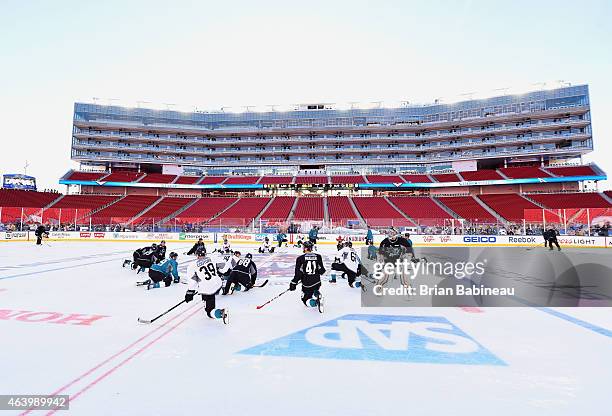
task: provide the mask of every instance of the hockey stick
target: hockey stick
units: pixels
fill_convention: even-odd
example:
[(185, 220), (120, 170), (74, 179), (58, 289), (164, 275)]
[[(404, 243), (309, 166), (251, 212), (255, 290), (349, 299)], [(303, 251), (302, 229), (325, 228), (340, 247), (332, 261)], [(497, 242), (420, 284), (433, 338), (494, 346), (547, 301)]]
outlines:
[(155, 321), (173, 310), (187, 301), (183, 300), (182, 301), (169, 309), (156, 317), (150, 320), (143, 319), (139, 317), (138, 320), (139, 323), (149, 324)]
[(257, 287), (258, 288), (263, 287), (268, 283), (268, 279), (267, 278), (264, 282), (258, 285), (253, 285), (253, 287)]
[(257, 306), (256, 309), (260, 309), (267, 305), (268, 304), (274, 301), (280, 297), (284, 294), (290, 291), (290, 289), (286, 289), (286, 290), (280, 293), (274, 297), (267, 301), (261, 305)]

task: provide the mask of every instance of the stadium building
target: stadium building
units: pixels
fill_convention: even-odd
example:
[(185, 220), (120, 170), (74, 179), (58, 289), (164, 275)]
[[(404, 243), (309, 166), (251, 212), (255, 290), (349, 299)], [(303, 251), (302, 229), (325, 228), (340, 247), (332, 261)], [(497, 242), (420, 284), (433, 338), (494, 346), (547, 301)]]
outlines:
[(597, 182), (607, 177), (597, 165), (583, 163), (583, 155), (593, 151), (593, 143), (588, 86), (583, 85), (448, 104), (412, 105), (405, 103), (395, 108), (342, 108), (326, 103), (301, 104), (281, 111), (273, 107), (268, 111), (185, 112), (82, 103), (74, 105), (71, 158), (80, 164), (79, 170), (69, 170), (59, 181), (67, 187), (67, 195), (43, 197), (32, 210), (45, 208), (41, 217), (55, 223), (102, 225), (106, 227), (203, 228), (285, 226), (305, 223), (354, 228), (399, 226), (424, 231), (430, 226), (446, 227), (446, 231), (467, 226), (478, 229), (490, 224), (526, 229), (528, 224), (554, 223), (565, 229), (609, 214), (612, 200), (609, 192), (599, 193)]

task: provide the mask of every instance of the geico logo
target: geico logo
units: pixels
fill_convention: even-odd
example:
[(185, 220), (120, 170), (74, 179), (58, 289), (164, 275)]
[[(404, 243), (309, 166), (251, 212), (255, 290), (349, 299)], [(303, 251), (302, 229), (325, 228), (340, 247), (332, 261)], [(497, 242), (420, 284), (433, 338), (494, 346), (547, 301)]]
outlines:
[(517, 237), (509, 236), (508, 238), (510, 243), (536, 243), (536, 241), (535, 237)]
[(469, 243), (495, 243), (496, 241), (496, 237), (494, 236), (464, 236), (462, 241)]

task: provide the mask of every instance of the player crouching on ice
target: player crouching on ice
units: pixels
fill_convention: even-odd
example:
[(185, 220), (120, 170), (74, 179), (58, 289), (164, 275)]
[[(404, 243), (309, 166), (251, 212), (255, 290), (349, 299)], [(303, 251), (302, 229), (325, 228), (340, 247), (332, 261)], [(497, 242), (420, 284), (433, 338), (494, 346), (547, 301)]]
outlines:
[[(361, 260), (352, 246), (352, 242), (347, 241), (343, 243), (343, 248), (339, 251), (337, 259), (331, 266), (332, 270), (340, 272), (348, 277), (348, 282), (349, 286), (359, 288), (361, 285), (360, 281), (356, 281), (357, 277), (361, 274)], [(336, 283), (336, 273), (332, 272), (329, 282), (332, 283)]]
[(224, 254), (233, 253), (229, 242), (226, 237), (225, 239), (224, 237), (223, 242), (221, 248), (216, 249), (212, 252), (218, 252)]
[(307, 240), (303, 245), (303, 254), (296, 259), (295, 274), (289, 286), (289, 291), (294, 291), (298, 283), (302, 282), (302, 302), (308, 307), (318, 307), (319, 312), (323, 313), (324, 309), (324, 299), (320, 291), (321, 283), (321, 277), (326, 271), (324, 267), (322, 258), (320, 254), (312, 252), (314, 244)]
[(134, 270), (138, 269), (137, 274), (144, 271), (148, 268), (150, 268), (152, 264), (157, 262), (157, 257), (158, 247), (155, 243), (150, 246), (145, 247), (135, 250), (133, 254), (133, 261), (128, 260), (124, 260), (123, 267), (127, 265), (131, 264), (131, 268)]
[(198, 250), (199, 249), (203, 249), (205, 254), (206, 252), (205, 245), (202, 238), (199, 238), (198, 240), (193, 246), (186, 254), (187, 255), (195, 255)]
[(275, 248), (271, 246), (271, 244), (268, 237), (265, 237), (264, 241), (260, 247), (258, 249), (259, 253), (265, 253), (265, 252), (269, 253), (273, 253)]
[(243, 258), (239, 259), (231, 271), (226, 281), (222, 294), (224, 295), (233, 294), (233, 292), (242, 290), (242, 286), (244, 286), (244, 291), (250, 290), (255, 284), (257, 276), (257, 269), (255, 264), (252, 259), (252, 255), (249, 253)]
[(205, 310), (208, 317), (214, 319), (222, 319), (224, 324), (229, 324), (229, 311), (227, 308), (223, 309), (216, 309), (216, 296), (221, 289), (223, 283), (217, 272), (216, 266), (206, 254), (205, 250), (198, 250), (196, 261), (190, 265), (187, 272), (189, 286), (185, 296), (185, 302), (190, 303), (196, 294), (201, 295), (202, 300), (205, 304)]
[(160, 264), (152, 264), (149, 270), (149, 275), (150, 279), (146, 282), (148, 290), (154, 288), (160, 288), (160, 282), (163, 281), (166, 287), (170, 286), (172, 282), (177, 283), (181, 282), (178, 273), (178, 265), (177, 261), (178, 255), (176, 252), (170, 252), (169, 259)]
[(44, 225), (41, 223), (36, 229), (34, 235), (35, 233), (36, 239), (36, 245), (41, 245), (43, 237), (47, 238), (49, 237), (49, 233)]

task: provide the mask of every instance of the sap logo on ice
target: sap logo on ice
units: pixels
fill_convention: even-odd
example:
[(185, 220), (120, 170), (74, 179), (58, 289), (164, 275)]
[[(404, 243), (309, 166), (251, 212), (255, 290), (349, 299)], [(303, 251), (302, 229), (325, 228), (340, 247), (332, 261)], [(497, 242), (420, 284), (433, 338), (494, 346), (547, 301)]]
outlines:
[(403, 316), (356, 314), (350, 314), (238, 352), (242, 354), (350, 360), (408, 362), (427, 363), (493, 365), (505, 365), (505, 363), (444, 317)]

